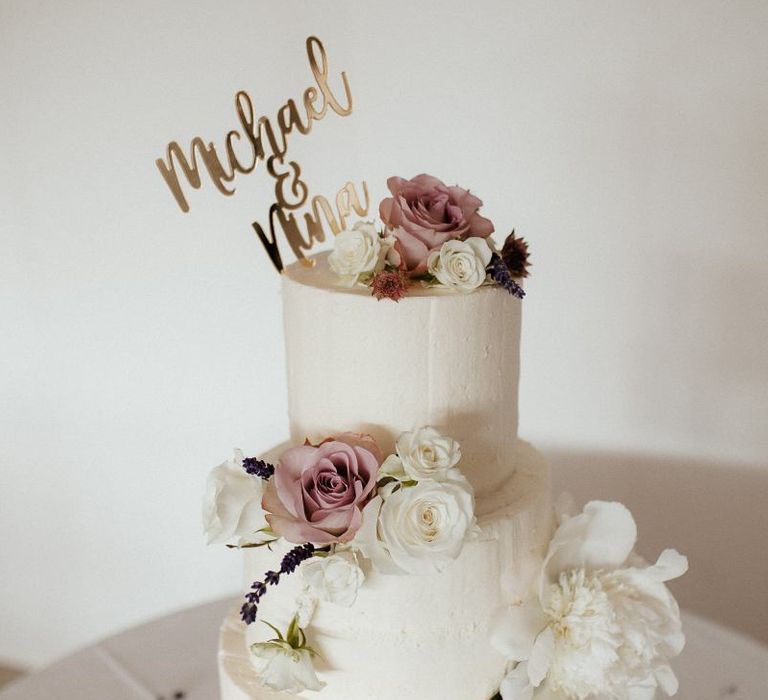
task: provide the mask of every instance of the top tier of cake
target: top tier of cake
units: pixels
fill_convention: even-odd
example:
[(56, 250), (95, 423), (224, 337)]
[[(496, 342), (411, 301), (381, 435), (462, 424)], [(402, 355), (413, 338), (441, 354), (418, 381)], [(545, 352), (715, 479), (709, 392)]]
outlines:
[(416, 288), (398, 302), (373, 298), (368, 289), (342, 288), (327, 266), (327, 255), (318, 255), (314, 268), (294, 263), (283, 274), (283, 298), (287, 356), (290, 428), (292, 441), (316, 440), (347, 430), (371, 433), (388, 450), (401, 432), (429, 425), (459, 441), (462, 449), (461, 468), (480, 496), (499, 487), (514, 471), (512, 456), (517, 435), (521, 302), (497, 286), (485, 286), (466, 294), (429, 288)]

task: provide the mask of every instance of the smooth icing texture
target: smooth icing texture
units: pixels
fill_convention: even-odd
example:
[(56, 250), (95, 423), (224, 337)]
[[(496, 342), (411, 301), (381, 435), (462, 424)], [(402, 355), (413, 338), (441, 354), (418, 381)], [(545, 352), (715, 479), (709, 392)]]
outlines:
[(302, 443), (306, 437), (319, 440), (340, 430), (369, 432), (383, 444), (391, 444), (400, 433), (429, 424), (460, 442), (463, 456), (460, 466), (479, 496), (495, 489), (508, 478), (515, 465), (510, 459), (517, 437), (521, 301), (497, 286), (484, 286), (468, 294), (416, 287), (397, 303), (387, 300), (377, 301), (366, 288), (343, 289), (328, 268), (325, 255), (319, 255), (314, 269), (297, 264), (287, 267), (283, 277), (283, 299), (287, 355), (290, 427), (293, 443)]
[[(440, 574), (402, 576), (381, 574), (366, 568), (366, 579), (352, 608), (319, 602), (309, 629), (311, 645), (321, 654), (315, 666), (327, 686), (319, 692), (306, 692), (299, 697), (321, 700), (387, 700), (394, 698), (421, 700), (487, 700), (497, 691), (506, 666), (505, 661), (490, 645), (490, 629), (496, 611), (520, 598), (532, 565), (540, 564), (552, 530), (549, 470), (543, 458), (527, 444), (519, 441), (508, 457), (515, 465), (515, 471), (496, 492), (477, 500), (477, 513), (482, 535), (465, 546), (459, 558)], [(288, 698), (261, 688), (249, 663), (248, 644), (275, 636), (266, 626), (257, 622), (245, 629), (234, 610), (223, 626), (219, 657), (223, 700)], [(299, 572), (289, 577), (263, 599), (259, 617), (284, 628), (296, 610), (296, 601), (304, 586)], [(247, 551), (245, 573), (247, 585), (277, 565), (287, 547), (278, 547), (273, 551), (262, 548)]]

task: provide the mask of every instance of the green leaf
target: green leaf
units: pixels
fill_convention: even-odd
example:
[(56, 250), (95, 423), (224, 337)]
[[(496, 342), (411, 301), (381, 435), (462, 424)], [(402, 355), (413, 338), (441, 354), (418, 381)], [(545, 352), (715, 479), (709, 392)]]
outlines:
[(225, 545), (229, 548), (243, 549), (265, 547), (263, 546), (271, 547), (272, 544), (278, 541), (278, 539), (274, 539), (256, 543), (250, 543), (242, 545)]
[(278, 628), (272, 624), (262, 619), (262, 623), (266, 625), (274, 631), (277, 635), (277, 641), (282, 642), (286, 641)]
[(291, 647), (295, 649), (302, 647), (301, 638), (303, 632), (299, 626), (298, 614), (295, 614), (290, 623), (286, 635), (286, 640)]

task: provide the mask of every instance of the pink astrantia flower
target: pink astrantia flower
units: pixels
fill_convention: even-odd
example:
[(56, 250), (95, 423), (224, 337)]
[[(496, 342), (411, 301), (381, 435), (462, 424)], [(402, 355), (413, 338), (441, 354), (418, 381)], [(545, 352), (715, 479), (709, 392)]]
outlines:
[(494, 230), (493, 224), (478, 213), (483, 201), (459, 186), (446, 186), (439, 178), (423, 174), (408, 180), (398, 177), (388, 178), (387, 184), (392, 196), (380, 202), (380, 215), (389, 233), (396, 238), (394, 253), (400, 268), (413, 276), (427, 272), (427, 259), (430, 252), (439, 248), (446, 241), (454, 239), (465, 240), (470, 237), (487, 238)]
[(371, 287), (372, 295), (379, 300), (387, 298), (397, 302), (404, 296), (408, 287), (408, 277), (401, 271), (392, 271), (382, 270), (373, 277), (371, 283)]
[(308, 444), (287, 450), (281, 457), (263, 498), (263, 508), (267, 512), (266, 519), (275, 533), (293, 543), (311, 542), (319, 545), (350, 541), (362, 524), (362, 510), (374, 494), (377, 472), (383, 456), (372, 436), (353, 433), (344, 433), (335, 438), (328, 439), (316, 446)]

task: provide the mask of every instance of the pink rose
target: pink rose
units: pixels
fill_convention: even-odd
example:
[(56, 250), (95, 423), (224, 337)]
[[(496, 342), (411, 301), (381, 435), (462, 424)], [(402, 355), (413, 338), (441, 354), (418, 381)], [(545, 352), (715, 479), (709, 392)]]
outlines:
[(315, 446), (307, 444), (287, 450), (281, 457), (263, 496), (263, 508), (267, 513), (266, 518), (273, 531), (293, 543), (309, 542), (319, 545), (350, 541), (362, 524), (362, 509), (373, 496), (378, 469), (382, 458), (379, 448), (371, 436), (346, 433)]
[(393, 176), (386, 181), (392, 196), (381, 201), (380, 215), (388, 231), (396, 238), (395, 251), (399, 257), (399, 267), (413, 275), (426, 273), (428, 254), (449, 240), (476, 237), (487, 238), (494, 230), (493, 223), (477, 213), (482, 201), (459, 186), (447, 186), (440, 180), (425, 173), (409, 180)]

